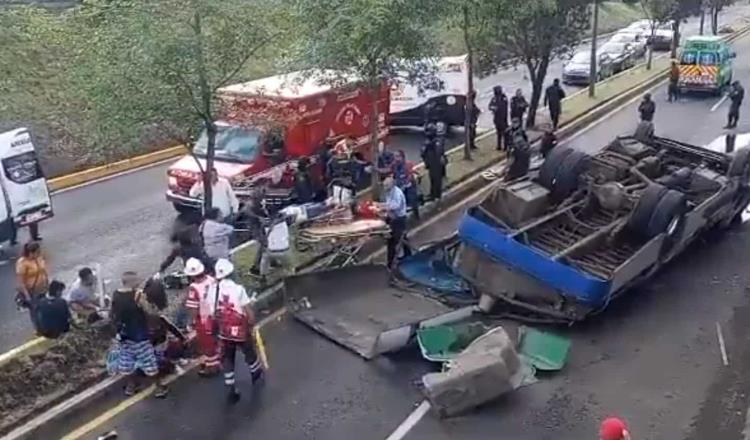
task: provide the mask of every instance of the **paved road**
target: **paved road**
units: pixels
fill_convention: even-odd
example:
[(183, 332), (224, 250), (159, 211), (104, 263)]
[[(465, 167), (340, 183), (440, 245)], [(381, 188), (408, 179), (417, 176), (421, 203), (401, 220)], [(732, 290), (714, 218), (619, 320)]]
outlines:
[[(166, 238), (176, 215), (162, 197), (166, 182), (165, 171), (168, 165), (160, 165), (100, 183), (54, 195), (56, 218), (43, 224), (44, 248), (54, 275), (65, 281), (73, 280), (77, 269), (83, 265), (100, 262), (106, 278), (116, 279), (123, 270), (136, 270), (143, 274), (150, 274), (168, 250)], [(6, 351), (30, 338), (31, 329), (26, 315), (16, 311), (13, 301), (13, 271), (11, 264), (0, 267), (0, 281), (7, 291), (0, 299), (0, 351)], [(508, 91), (520, 87), (529, 93), (529, 87), (523, 67), (507, 70), (478, 81), (479, 107), (487, 109), (491, 87), (501, 83)], [(393, 138), (392, 148), (405, 149), (411, 158), (417, 158), (421, 137), (420, 131), (399, 130)], [(725, 14), (727, 21), (750, 11), (750, 7), (743, 5), (734, 8)], [(560, 76), (563, 63), (556, 61), (550, 68), (550, 76)], [(697, 26), (694, 20), (686, 26), (686, 34), (697, 32)], [(479, 123), (486, 127), (490, 124), (486, 111)], [(454, 144), (460, 140), (458, 135), (450, 141)]]
[[(750, 382), (746, 373), (750, 367), (750, 324), (745, 317), (750, 310), (750, 276), (745, 267), (750, 258), (750, 224), (700, 242), (647, 285), (615, 303), (604, 314), (572, 329), (558, 329), (574, 340), (571, 355), (564, 373), (540, 376), (540, 382), (466, 416), (441, 422), (428, 413), (407, 436), (407, 440), (490, 439), (538, 440), (576, 440), (596, 437), (596, 425), (605, 415), (616, 414), (629, 420), (635, 439), (743, 440), (750, 395)], [(271, 368), (265, 387), (230, 411), (221, 402), (221, 382), (186, 378), (177, 383), (168, 401), (145, 400), (112, 420), (99, 430), (117, 429), (122, 439), (160, 438), (187, 439), (216, 438), (229, 439), (252, 438), (348, 440), (352, 438), (384, 439), (409, 415), (421, 399), (412, 383), (431, 367), (420, 360), (415, 351), (365, 362), (286, 317), (263, 327)], [(667, 105), (664, 90), (657, 90), (656, 133), (703, 145), (722, 134), (726, 107), (710, 112), (717, 98), (692, 97)], [(593, 153), (617, 134), (631, 132), (635, 125), (637, 103), (632, 103), (571, 142), (579, 148)], [(750, 38), (737, 43), (738, 63), (735, 78), (750, 84)], [(460, 213), (459, 209), (416, 238), (422, 242), (451, 232)], [(716, 323), (723, 329), (730, 366), (722, 366), (716, 334)], [(741, 129), (750, 130), (750, 118), (742, 117)], [(240, 374), (240, 382), (247, 386), (247, 374)]]

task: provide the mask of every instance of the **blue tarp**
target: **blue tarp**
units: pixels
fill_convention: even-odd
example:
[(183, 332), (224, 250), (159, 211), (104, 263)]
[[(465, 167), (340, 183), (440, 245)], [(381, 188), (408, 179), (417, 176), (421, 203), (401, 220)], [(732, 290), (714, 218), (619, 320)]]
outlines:
[(554, 260), (540, 252), (515, 240), (506, 232), (481, 221), (468, 213), (462, 218), (458, 233), (460, 240), (465, 244), (480, 250), (494, 260), (500, 262), (520, 271), (540, 281), (567, 296), (571, 296), (581, 302), (592, 305), (598, 305), (604, 303), (608, 294), (610, 283), (578, 269)]

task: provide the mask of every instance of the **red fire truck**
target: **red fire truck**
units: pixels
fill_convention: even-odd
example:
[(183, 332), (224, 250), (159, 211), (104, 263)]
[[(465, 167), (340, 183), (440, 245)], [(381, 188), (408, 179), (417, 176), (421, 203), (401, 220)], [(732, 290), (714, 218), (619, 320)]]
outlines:
[[(294, 171), (298, 158), (308, 157), (318, 171), (322, 168), (318, 157), (326, 139), (352, 138), (355, 142), (355, 150), (366, 160), (372, 160), (371, 113), (374, 98), (378, 100), (378, 138), (383, 141), (388, 133), (389, 89), (384, 82), (378, 96), (373, 97), (366, 87), (353, 80), (339, 87), (324, 86), (318, 79), (326, 76), (326, 72), (299, 71), (220, 88), (221, 110), (215, 149), (215, 170), (232, 183), (240, 200), (248, 195), (252, 187), (257, 185), (290, 186), (279, 176), (288, 176)], [(207, 137), (204, 131), (194, 145), (193, 154), (184, 156), (169, 168), (167, 198), (180, 211), (199, 208), (202, 202), (188, 194), (200, 177), (205, 164)]]

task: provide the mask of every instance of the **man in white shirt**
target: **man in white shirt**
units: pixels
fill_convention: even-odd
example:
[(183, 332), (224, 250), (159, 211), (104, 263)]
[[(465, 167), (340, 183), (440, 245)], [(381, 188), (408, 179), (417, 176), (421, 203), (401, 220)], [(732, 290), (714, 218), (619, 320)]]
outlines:
[[(237, 213), (239, 208), (239, 202), (229, 181), (224, 178), (219, 176), (215, 168), (211, 171), (212, 189), (212, 206), (219, 209), (223, 219), (227, 219)], [(204, 194), (204, 187), (202, 179), (193, 185), (190, 191), (190, 197), (202, 198)]]
[(274, 221), (266, 230), (267, 246), (266, 250), (261, 250), (262, 254), (260, 264), (260, 275), (263, 280), (269, 273), (273, 263), (278, 264), (283, 271), (294, 273), (294, 266), (292, 260), (289, 228), (285, 218)]

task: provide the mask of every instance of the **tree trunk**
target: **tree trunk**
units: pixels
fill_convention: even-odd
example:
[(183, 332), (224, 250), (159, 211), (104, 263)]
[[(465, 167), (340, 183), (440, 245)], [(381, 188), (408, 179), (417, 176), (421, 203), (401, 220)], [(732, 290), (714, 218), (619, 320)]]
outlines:
[(677, 50), (679, 46), (680, 36), (680, 20), (674, 20), (673, 25), (673, 35), (671, 51), (671, 56), (672, 60), (677, 58)]
[(204, 215), (213, 206), (212, 201), (212, 189), (213, 183), (211, 177), (212, 171), (214, 168), (214, 163), (215, 149), (217, 130), (215, 123), (210, 119), (206, 119), (204, 124), (207, 134), (206, 166), (203, 172), (204, 204), (203, 203)]
[(535, 71), (530, 63), (527, 63), (532, 84), (532, 92), (527, 120), (526, 127), (530, 129), (536, 126), (536, 114), (542, 95), (543, 86), (545, 81), (549, 62), (550, 54), (548, 53), (545, 57), (541, 59)]
[(711, 11), (711, 26), (713, 36), (718, 34), (718, 22), (719, 8), (713, 7)]
[(379, 136), (379, 124), (378, 120), (380, 89), (381, 85), (379, 81), (375, 84), (371, 83), (370, 87), (371, 101), (370, 129), (371, 143), (371, 160), (373, 164), (371, 176), (371, 185), (374, 197), (377, 201), (380, 195), (380, 176), (377, 167)]
[(598, 75), (597, 70), (597, 50), (598, 28), (598, 13), (599, 5), (598, 7), (599, 0), (594, 0), (593, 10), (592, 31), (590, 65), (589, 78), (588, 95), (593, 98), (595, 95), (596, 80)]
[(700, 35), (704, 35), (705, 17), (705, 9), (703, 5), (701, 5), (700, 19), (699, 34)]
[(464, 41), (467, 48), (467, 93), (465, 101), (465, 114), (464, 125), (465, 131), (464, 154), (463, 156), (464, 160), (472, 160), (471, 147), (476, 135), (472, 122), (473, 114), (474, 92), (473, 71), (473, 46), (470, 39), (469, 30), (470, 22), (469, 17), (468, 4), (463, 7), (463, 27)]
[(214, 167), (215, 148), (217, 129), (212, 114), (212, 100), (213, 92), (208, 82), (206, 64), (204, 50), (201, 17), (199, 11), (195, 11), (194, 18), (193, 29), (195, 36), (197, 68), (199, 80), (200, 98), (200, 108), (202, 112), (202, 116), (207, 134), (206, 167), (203, 173), (204, 195), (204, 200), (203, 207), (204, 213), (213, 206), (212, 199), (212, 181), (211, 177)]
[(652, 23), (651, 30), (650, 39), (647, 45), (647, 67), (646, 65), (647, 70), (651, 70), (652, 68), (653, 52), (653, 43), (655, 36), (656, 25)]

